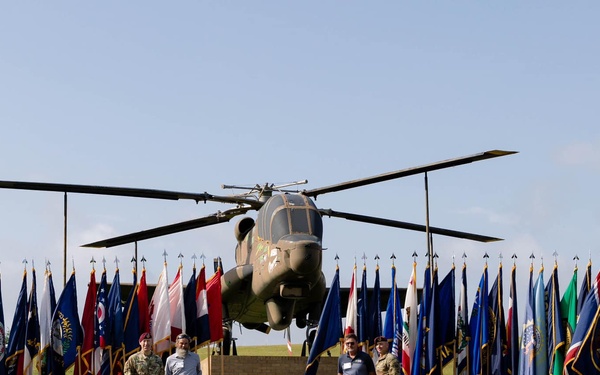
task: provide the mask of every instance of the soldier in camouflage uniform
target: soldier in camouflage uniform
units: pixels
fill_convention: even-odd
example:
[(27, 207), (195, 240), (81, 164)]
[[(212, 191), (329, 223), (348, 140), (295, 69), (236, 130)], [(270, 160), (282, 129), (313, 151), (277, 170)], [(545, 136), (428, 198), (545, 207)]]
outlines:
[(153, 342), (151, 334), (146, 332), (141, 335), (139, 339), (141, 350), (135, 354), (129, 357), (125, 364), (124, 375), (160, 375), (164, 374), (164, 368), (162, 360), (159, 356), (152, 352), (152, 348)]
[(397, 375), (401, 374), (399, 360), (393, 354), (389, 353), (389, 342), (385, 337), (381, 336), (374, 340), (378, 354), (379, 356), (375, 365), (377, 375)]

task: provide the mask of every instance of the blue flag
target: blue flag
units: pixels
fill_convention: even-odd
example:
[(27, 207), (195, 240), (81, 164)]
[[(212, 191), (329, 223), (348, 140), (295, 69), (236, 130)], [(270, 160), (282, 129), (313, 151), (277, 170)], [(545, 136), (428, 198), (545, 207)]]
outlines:
[(40, 327), (37, 302), (36, 277), (35, 268), (32, 268), (32, 287), (30, 293), (28, 304), (28, 317), (26, 331), (26, 337), (24, 354), (23, 373), (31, 373), (34, 367), (33, 360), (39, 351), (40, 339)]
[(52, 361), (53, 359), (52, 372), (53, 375), (63, 374), (73, 366), (83, 339), (83, 334), (78, 313), (75, 273), (73, 271), (58, 300), (56, 309), (53, 315), (52, 324)]
[(110, 367), (110, 340), (108, 336), (107, 301), (107, 281), (106, 270), (104, 267), (101, 277), (101, 279), (98, 290), (96, 306), (95, 331), (94, 347), (99, 349), (95, 355), (95, 362), (100, 363), (100, 373), (103, 375), (110, 375), (111, 368)]
[(500, 263), (497, 277), (489, 293), (489, 303), (491, 307), (491, 321), (493, 328), (490, 339), (491, 343), (490, 348), (490, 369), (492, 375), (508, 375), (507, 356), (507, 343), (503, 303), (503, 289), (502, 266)]
[(110, 339), (111, 353), (111, 363), (112, 373), (123, 372), (124, 363), (123, 359), (124, 341), (124, 325), (123, 308), (121, 300), (121, 292), (119, 270), (117, 267), (108, 296), (107, 303), (107, 334)]
[(584, 275), (577, 300), (577, 316), (581, 315), (583, 305), (585, 302), (588, 294), (591, 288), (591, 259), (586, 266), (586, 271)]
[(449, 365), (455, 359), (454, 350), (456, 341), (455, 326), (455, 311), (456, 307), (455, 296), (455, 268), (453, 264), (451, 269), (440, 283), (438, 290), (438, 296), (440, 309), (439, 318), (439, 323), (436, 327), (439, 333), (439, 343), (437, 347), (438, 357), (439, 355), (442, 367)]
[[(382, 335), (382, 329), (381, 308), (380, 283), (379, 270), (379, 266), (377, 265), (375, 273), (375, 279), (374, 283), (373, 294), (370, 302), (370, 315), (371, 313), (370, 326), (371, 332), (369, 336), (372, 339)], [(370, 345), (373, 346), (373, 342), (370, 342)]]
[(598, 339), (600, 336), (600, 293), (599, 295), (600, 272), (592, 284), (583, 304), (572, 342), (565, 359), (564, 374), (577, 375), (583, 374), (590, 375), (596, 375), (600, 373), (600, 343)]
[(196, 326), (197, 311), (196, 298), (196, 268), (194, 265), (192, 274), (186, 286), (184, 291), (183, 302), (184, 312), (186, 324), (186, 333), (193, 339), (195, 338), (197, 333)]
[(392, 339), (392, 348), (390, 352), (395, 356), (400, 357), (399, 353), (402, 345), (401, 339), (403, 323), (398, 289), (395, 281), (396, 277), (396, 270), (395, 266), (392, 266), (392, 286), (390, 290), (386, 311), (385, 323), (383, 329), (383, 336)]
[(133, 283), (126, 302), (124, 310), (124, 348), (125, 356), (127, 357), (137, 352), (140, 348), (138, 340), (142, 333), (140, 330), (140, 316), (139, 311), (138, 296), (137, 273), (134, 267), (132, 271), (133, 277)]
[(456, 331), (456, 341), (457, 373), (459, 375), (465, 375), (469, 373), (470, 365), (469, 361), (470, 351), (470, 342), (471, 338), (470, 331), (468, 310), (467, 285), (467, 269), (466, 264), (463, 264), (461, 280), (460, 300), (458, 308)]
[(536, 329), (534, 321), (534, 315), (535, 301), (533, 287), (533, 265), (531, 265), (529, 273), (528, 295), (526, 307), (525, 318), (522, 331), (522, 335), (519, 356), (519, 375), (535, 375), (535, 360), (536, 343), (538, 343), (539, 333)]
[(563, 360), (559, 360), (560, 356), (555, 355), (562, 350), (565, 343), (565, 335), (561, 311), (559, 282), (558, 277), (558, 268), (555, 262), (551, 277), (546, 286), (545, 293), (547, 297), (547, 362), (550, 373), (559, 374), (562, 372), (562, 368), (564, 364)]
[(535, 374), (548, 374), (548, 365), (546, 352), (547, 344), (546, 310), (545, 307), (545, 293), (543, 271), (543, 266), (538, 274), (538, 278), (534, 287), (535, 305), (534, 309), (535, 325), (536, 331), (540, 333), (536, 341), (535, 360)]
[(441, 370), (438, 359), (437, 350), (441, 343), (439, 332), (440, 308), (439, 302), (438, 279), (438, 272), (436, 267), (433, 273), (433, 280), (431, 286), (431, 293), (428, 300), (427, 307), (427, 316), (424, 322), (425, 327), (424, 331), (425, 343), (425, 351), (424, 355), (425, 359), (425, 364), (424, 373), (430, 375), (436, 375), (441, 374)]
[(11, 375), (16, 374), (21, 374), (23, 370), (22, 366), (23, 362), (22, 359), (24, 347), (27, 319), (27, 286), (26, 279), (27, 273), (24, 271), (22, 283), (18, 298), (9, 338), (7, 349), (6, 366), (7, 374)]
[(471, 360), (471, 373), (476, 375), (488, 373), (489, 339), (489, 314), (488, 291), (488, 280), (487, 265), (486, 263), (477, 291), (470, 319), (470, 331), (472, 336), (470, 362)]
[(336, 268), (336, 272), (334, 277), (322, 312), (314, 341), (309, 354), (307, 365), (305, 371), (305, 375), (316, 375), (318, 368), (320, 355), (326, 351), (339, 343), (342, 337), (342, 323), (341, 312), (339, 274), (339, 268)]
[(370, 321), (371, 317), (369, 313), (368, 295), (367, 278), (366, 266), (363, 266), (362, 279), (361, 283), (360, 296), (357, 302), (358, 314), (358, 334), (359, 344), (368, 347), (368, 343), (372, 342), (374, 338), (369, 337), (371, 332), (370, 327)]

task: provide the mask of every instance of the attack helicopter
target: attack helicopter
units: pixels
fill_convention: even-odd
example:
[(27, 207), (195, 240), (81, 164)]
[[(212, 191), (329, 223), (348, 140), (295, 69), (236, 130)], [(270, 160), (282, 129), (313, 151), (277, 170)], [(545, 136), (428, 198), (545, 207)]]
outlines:
[(246, 214), (250, 211), (257, 211), (256, 220), (247, 215), (238, 220), (234, 227), (236, 265), (224, 273), (221, 278), (224, 323), (238, 322), (247, 328), (265, 331), (286, 329), (295, 318), (298, 328), (305, 328), (308, 321), (312, 323), (318, 322), (326, 289), (326, 282), (322, 269), (322, 255), (323, 217), (335, 217), (353, 221), (424, 232), (440, 235), (483, 242), (499, 241), (499, 238), (370, 216), (319, 208), (315, 203), (316, 196), (423, 173), (427, 177), (427, 172), (513, 154), (517, 151), (492, 150), (471, 155), (308, 190), (288, 189), (292, 186), (306, 183), (306, 180), (283, 185), (266, 184), (247, 187), (242, 186), (222, 185), (223, 189), (245, 189), (245, 193), (234, 195), (219, 195), (133, 188), (32, 182), (0, 181), (0, 188), (61, 192), (65, 193), (65, 215), (67, 193), (75, 193), (173, 200), (192, 200), (196, 202), (217, 202), (234, 205), (232, 208), (199, 218), (89, 243), (82, 247), (105, 248), (131, 243), (140, 241), (189, 230), (228, 222), (235, 217)]

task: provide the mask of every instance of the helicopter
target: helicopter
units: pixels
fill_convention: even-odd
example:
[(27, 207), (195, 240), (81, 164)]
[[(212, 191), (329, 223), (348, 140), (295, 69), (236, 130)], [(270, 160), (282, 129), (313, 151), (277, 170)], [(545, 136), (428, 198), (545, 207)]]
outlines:
[[(313, 324), (319, 320), (323, 299), (327, 289), (325, 277), (322, 271), (322, 257), (323, 217), (335, 217), (353, 221), (424, 232), (434, 234), (483, 242), (501, 241), (499, 238), (429, 226), (410, 223), (395, 220), (319, 208), (314, 201), (320, 195), (363, 186), (423, 173), (427, 179), (427, 172), (517, 153), (516, 151), (491, 150), (476, 154), (447, 160), (308, 190), (287, 189), (292, 186), (308, 183), (306, 180), (281, 185), (269, 184), (250, 186), (221, 185), (223, 189), (243, 189), (247, 192), (236, 195), (218, 195), (135, 188), (12, 181), (0, 181), (0, 188), (64, 192), (66, 214), (66, 193), (75, 193), (175, 200), (185, 199), (200, 202), (218, 202), (232, 205), (234, 207), (199, 218), (89, 243), (81, 247), (107, 248), (136, 242), (144, 240), (189, 230), (228, 222), (235, 217), (242, 216), (234, 226), (236, 265), (221, 276), (221, 283), (224, 323), (238, 322), (247, 328), (267, 332), (271, 329), (284, 331), (295, 318), (298, 328), (305, 328), (308, 322)], [(245, 215), (250, 211), (257, 211), (256, 219)]]

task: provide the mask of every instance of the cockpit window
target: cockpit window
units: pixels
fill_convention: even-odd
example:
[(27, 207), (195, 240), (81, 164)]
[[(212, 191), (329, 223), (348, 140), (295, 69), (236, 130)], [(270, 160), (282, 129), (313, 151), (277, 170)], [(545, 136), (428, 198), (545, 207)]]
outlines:
[(257, 219), (260, 238), (269, 239), (274, 243), (286, 235), (293, 234), (307, 234), (315, 236), (321, 239), (322, 235), (322, 219), (316, 207), (310, 198), (297, 194), (280, 194), (272, 197), (260, 210)]

